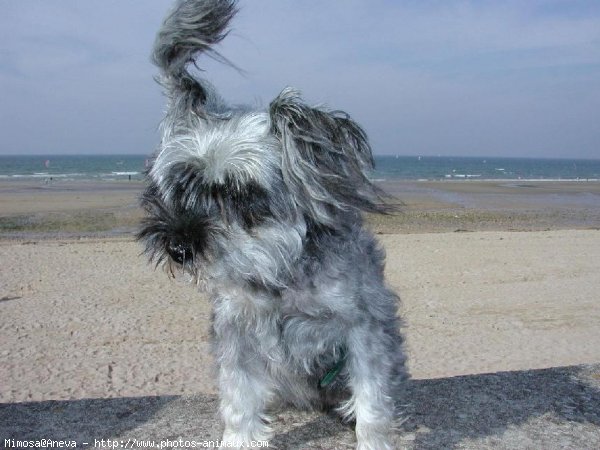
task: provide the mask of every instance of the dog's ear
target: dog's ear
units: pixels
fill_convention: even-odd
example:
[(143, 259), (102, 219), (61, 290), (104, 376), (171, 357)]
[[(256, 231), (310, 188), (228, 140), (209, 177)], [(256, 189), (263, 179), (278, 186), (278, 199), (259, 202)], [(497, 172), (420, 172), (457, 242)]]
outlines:
[(152, 61), (162, 70), (162, 76), (156, 79), (166, 88), (166, 93), (171, 97), (174, 104), (172, 108), (186, 113), (192, 110), (201, 115), (207, 112), (219, 113), (220, 101), (213, 88), (207, 81), (194, 77), (188, 70), (188, 65), (195, 64), (195, 58), (202, 53), (235, 68), (233, 64), (213, 48), (228, 35), (228, 24), (237, 12), (235, 0), (178, 0), (170, 13), (165, 19), (156, 37), (152, 54)]
[(290, 88), (286, 88), (270, 103), (271, 132), (280, 140), (282, 148), (282, 172), (285, 183), (294, 195), (299, 206), (317, 222), (330, 227), (336, 227), (336, 218), (344, 211), (386, 212), (388, 209), (382, 201), (383, 192), (373, 185), (367, 175), (373, 167), (373, 157), (365, 132), (343, 111), (329, 111), (323, 108), (310, 107), (303, 103), (298, 92)]

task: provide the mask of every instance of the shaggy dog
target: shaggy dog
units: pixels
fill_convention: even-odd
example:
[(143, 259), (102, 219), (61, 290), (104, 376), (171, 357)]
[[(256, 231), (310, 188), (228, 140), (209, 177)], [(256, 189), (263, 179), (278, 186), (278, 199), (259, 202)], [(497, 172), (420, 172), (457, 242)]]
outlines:
[(148, 185), (141, 202), (148, 214), (138, 235), (152, 261), (184, 274), (207, 292), (212, 303), (213, 352), (218, 369), (220, 408), (225, 427), (223, 439), (240, 448), (269, 437), (267, 407), (277, 400), (302, 408), (336, 409), (345, 419), (356, 419), (357, 449), (383, 450), (392, 448), (389, 434), (395, 419), (395, 404), (406, 377), (397, 310), (398, 298), (384, 283), (384, 252), (363, 225), (362, 212), (386, 212), (381, 193), (366, 176), (374, 163), (365, 132), (345, 113), (306, 105), (295, 90), (286, 87), (270, 104), (268, 110), (226, 105), (207, 81), (197, 78), (188, 69), (201, 52), (225, 61), (212, 47), (227, 35), (226, 27), (236, 12), (234, 0), (179, 0), (165, 20), (155, 42), (152, 59), (162, 72), (159, 80), (168, 95), (168, 110), (161, 127), (162, 141), (147, 176)]

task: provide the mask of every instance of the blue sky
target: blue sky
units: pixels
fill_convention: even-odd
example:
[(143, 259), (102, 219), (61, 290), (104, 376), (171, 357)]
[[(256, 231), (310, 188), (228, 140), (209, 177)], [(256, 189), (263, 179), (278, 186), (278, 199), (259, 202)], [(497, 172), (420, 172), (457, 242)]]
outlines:
[[(366, 129), (376, 154), (556, 157), (600, 158), (600, 1), (434, 1), (348, 0), (342, 1), (242, 0), (231, 34), (217, 49), (245, 72), (241, 73), (203, 57), (198, 65), (231, 103), (251, 103), (263, 108), (285, 85), (299, 88), (308, 102), (346, 110)], [(163, 0), (0, 0), (0, 154), (67, 153), (152, 153), (159, 140), (157, 128), (164, 110), (164, 99), (153, 77), (157, 72), (148, 60), (154, 36), (171, 2)]]

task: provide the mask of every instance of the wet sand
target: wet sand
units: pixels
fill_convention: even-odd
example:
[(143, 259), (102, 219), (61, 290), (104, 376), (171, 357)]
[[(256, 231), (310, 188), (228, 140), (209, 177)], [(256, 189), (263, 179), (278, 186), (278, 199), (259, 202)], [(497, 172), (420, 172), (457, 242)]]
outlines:
[[(459, 231), (532, 231), (566, 229), (600, 229), (600, 182), (570, 181), (468, 181), (428, 182), (408, 181), (382, 182), (381, 187), (393, 196), (390, 201), (398, 206), (398, 213), (387, 216), (368, 216), (367, 220), (376, 233), (388, 234)], [(58, 180), (48, 184), (38, 180), (0, 181), (0, 238), (18, 238), (27, 237), (46, 238), (90, 236), (97, 237), (131, 236), (143, 214), (137, 202), (144, 185), (140, 181), (95, 182)]]

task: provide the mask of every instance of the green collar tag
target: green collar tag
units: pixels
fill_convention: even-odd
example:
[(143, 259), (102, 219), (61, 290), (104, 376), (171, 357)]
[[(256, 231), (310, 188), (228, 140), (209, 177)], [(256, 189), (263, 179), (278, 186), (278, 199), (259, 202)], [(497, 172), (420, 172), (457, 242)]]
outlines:
[(340, 358), (332, 368), (332, 369), (327, 372), (319, 382), (319, 388), (323, 388), (331, 384), (345, 366), (346, 358), (346, 351), (343, 346), (340, 350)]

